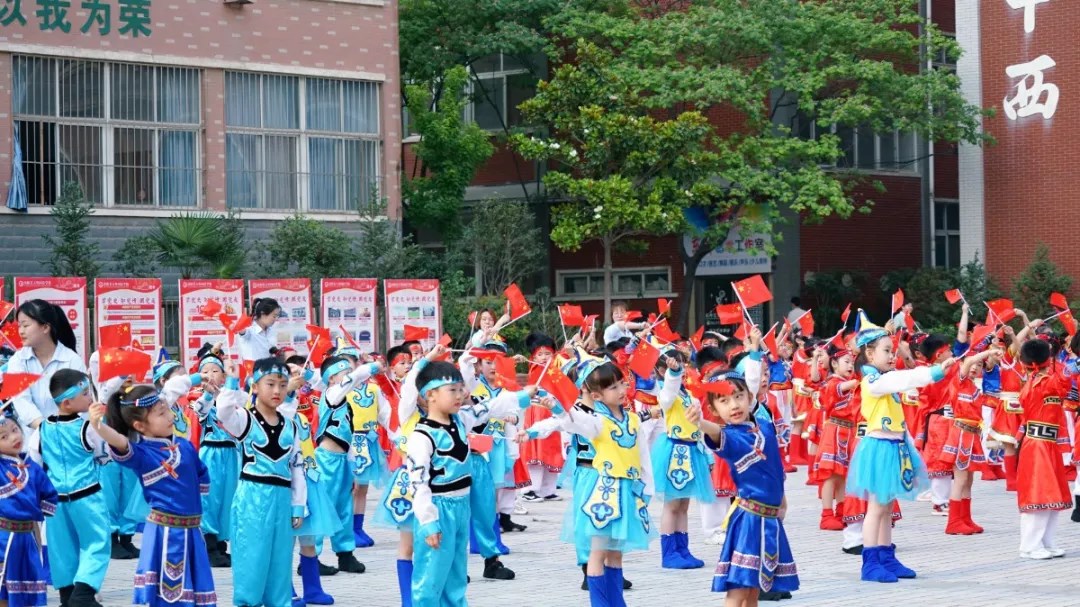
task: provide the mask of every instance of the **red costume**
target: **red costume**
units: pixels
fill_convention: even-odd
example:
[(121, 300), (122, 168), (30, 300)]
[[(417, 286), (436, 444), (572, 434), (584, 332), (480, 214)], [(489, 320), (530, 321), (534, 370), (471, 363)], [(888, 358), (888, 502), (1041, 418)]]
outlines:
[(1018, 484), (1018, 505), (1021, 513), (1065, 510), (1072, 507), (1072, 498), (1061, 457), (1060, 440), (1069, 440), (1063, 404), (1070, 387), (1070, 381), (1060, 370), (1052, 366), (1037, 372), (1020, 391), (1020, 401), (1025, 432), (1019, 449), (1018, 477), (1026, 481)]
[(940, 452), (931, 454), (941, 466), (962, 470), (978, 471), (986, 468), (987, 462), (981, 439), (981, 412), (982, 404), (981, 391), (971, 378), (957, 378), (958, 385), (955, 390), (955, 396), (952, 402), (953, 414), (953, 422), (949, 429), (947, 438)]
[(1023, 380), (1016, 367), (1017, 363), (1007, 352), (1000, 364), (1001, 388), (998, 401), (1001, 405), (994, 411), (991, 424), (991, 434), (995, 439), (1004, 444), (1017, 445), (1023, 410), (1020, 404), (1020, 393), (1023, 386)]
[(951, 477), (953, 473), (953, 466), (942, 461), (939, 455), (944, 449), (954, 425), (952, 403), (958, 380), (959, 366), (954, 365), (946, 374), (945, 380), (931, 384), (921, 389), (920, 404), (920, 420), (925, 420), (922, 425), (925, 429), (925, 441), (922, 453), (927, 466), (928, 476), (932, 478), (940, 478)]
[(844, 391), (841, 386), (847, 379), (835, 374), (827, 379), (819, 397), (824, 422), (811, 474), (816, 482), (822, 482), (834, 475), (846, 477), (855, 442), (855, 429), (858, 412), (852, 405), (853, 390)]

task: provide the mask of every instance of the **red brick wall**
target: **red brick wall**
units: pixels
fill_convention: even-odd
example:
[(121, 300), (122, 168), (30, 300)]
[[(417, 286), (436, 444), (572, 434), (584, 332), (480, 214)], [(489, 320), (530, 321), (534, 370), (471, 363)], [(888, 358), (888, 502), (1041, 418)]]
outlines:
[(934, 146), (934, 196), (939, 198), (959, 199), (959, 186), (958, 147), (954, 144), (937, 142)]
[[(524, 159), (510, 149), (507, 143), (494, 141), (496, 148), (495, 152), (479, 170), (471, 185), (478, 186), (503, 185), (510, 183), (532, 183), (537, 179), (536, 163)], [(402, 163), (404, 179), (420, 176), (421, 164), (418, 160), (415, 153), (415, 143), (404, 143), (402, 152), (403, 158)]]
[[(983, 103), (995, 108), (997, 115), (985, 121), (985, 127), (997, 140), (997, 145), (987, 146), (984, 156), (984, 168), (986, 261), (988, 269), (1001, 283), (1009, 284), (1031, 260), (1038, 242), (1048, 244), (1053, 260), (1069, 275), (1080, 276), (1080, 248), (1071, 229), (1080, 217), (1075, 194), (1080, 190), (1080, 174), (1077, 170), (1080, 154), (1076, 142), (1080, 127), (1080, 113), (1075, 110), (1080, 98), (1080, 45), (1076, 45), (1076, 34), (1080, 29), (1080, 16), (1073, 2), (1050, 2), (1037, 5), (1034, 33), (1025, 34), (1023, 10), (1014, 10), (1003, 2), (980, 2)], [(1029, 62), (1044, 54), (1050, 56), (1058, 65), (1045, 73), (1045, 82), (1057, 85), (1060, 91), (1057, 113), (1048, 121), (1039, 114), (1011, 121), (1003, 113), (1003, 99), (1015, 96), (1015, 80), (1005, 75), (1007, 66)]]
[(955, 0), (931, 0), (931, 17), (933, 22), (945, 33), (955, 33)]

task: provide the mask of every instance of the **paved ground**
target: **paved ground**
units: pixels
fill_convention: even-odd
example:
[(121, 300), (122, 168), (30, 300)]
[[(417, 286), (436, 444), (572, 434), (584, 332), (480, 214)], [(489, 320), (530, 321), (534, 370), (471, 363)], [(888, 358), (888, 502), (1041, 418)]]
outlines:
[[(918, 605), (924, 600), (938, 607), (975, 607), (1022, 602), (1048, 607), (1080, 606), (1080, 583), (1076, 580), (1080, 558), (1080, 524), (1070, 523), (1065, 512), (1059, 526), (1059, 545), (1070, 552), (1065, 558), (1038, 562), (1017, 559), (1018, 519), (1014, 494), (1005, 494), (1003, 481), (975, 483), (974, 518), (988, 530), (980, 536), (948, 536), (943, 533), (945, 518), (930, 515), (928, 503), (907, 504), (895, 534), (901, 560), (919, 572), (919, 579), (892, 584), (869, 584), (858, 581), (860, 558), (840, 552), (840, 533), (817, 530), (819, 507), (813, 488), (804, 486), (805, 474), (802, 470), (788, 479), (790, 509), (786, 526), (799, 568), (802, 587), (785, 606), (875, 606)], [(494, 582), (481, 579), (482, 561), (471, 557), (469, 599), (472, 607), (547, 607), (587, 605), (587, 594), (579, 589), (581, 578), (571, 547), (556, 540), (566, 502), (529, 504), (530, 514), (516, 518), (530, 528), (525, 532), (504, 537), (514, 552), (503, 561), (517, 572), (516, 581)], [(630, 607), (705, 604), (721, 604), (721, 596), (710, 593), (711, 565), (697, 571), (672, 571), (660, 569), (658, 544), (651, 552), (629, 555), (625, 564), (626, 575), (636, 586), (626, 594)], [(368, 566), (365, 575), (341, 574), (323, 579), (326, 590), (336, 597), (338, 606), (395, 607), (399, 604), (395, 567), (396, 535), (378, 528), (372, 530), (377, 546), (357, 551), (358, 558)], [(134, 561), (112, 561), (101, 602), (110, 607), (130, 604), (130, 583), (134, 569)], [(707, 562), (717, 556), (719, 548), (703, 545), (696, 511), (691, 510), (692, 551)], [(231, 572), (216, 569), (219, 606), (231, 606)], [(659, 506), (653, 503), (654, 521), (658, 521)], [(58, 603), (54, 594), (49, 604)]]

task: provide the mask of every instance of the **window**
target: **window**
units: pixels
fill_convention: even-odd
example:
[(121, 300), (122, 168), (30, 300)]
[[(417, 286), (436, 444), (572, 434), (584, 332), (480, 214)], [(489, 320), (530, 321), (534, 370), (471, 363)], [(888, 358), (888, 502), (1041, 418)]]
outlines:
[[(644, 269), (620, 269), (612, 272), (612, 296), (621, 298), (632, 299), (654, 296), (660, 296), (670, 292), (670, 270), (666, 268), (646, 268)], [(557, 288), (560, 296), (585, 299), (602, 297), (604, 289), (603, 270), (573, 270), (558, 272)]]
[(955, 268), (960, 267), (960, 247), (959, 202), (954, 200), (934, 200), (934, 225), (935, 263), (936, 267)]
[(226, 71), (226, 197), (229, 208), (339, 211), (354, 210), (378, 197), (380, 159), (379, 92), (378, 83)]
[(199, 70), (193, 69), (23, 56), (13, 57), (15, 127), (26, 176), (29, 204), (54, 204), (64, 182), (78, 182), (88, 202), (105, 205), (172, 206), (197, 206), (200, 195), (200, 166), (201, 90)]
[[(955, 72), (956, 71), (957, 59), (955, 56), (949, 56), (945, 48), (938, 48), (933, 61), (933, 66), (939, 69), (943, 69)], [(944, 34), (945, 37), (954, 42), (955, 42), (955, 34)]]
[(833, 134), (839, 138), (842, 155), (835, 164), (839, 168), (880, 171), (897, 171), (914, 172), (918, 170), (918, 153), (917, 138), (914, 134), (897, 131), (877, 133), (867, 125), (861, 125), (855, 128), (841, 125), (820, 125), (800, 113), (796, 116), (792, 131), (798, 138), (809, 140), (816, 139), (826, 133)]
[(513, 127), (521, 124), (522, 120), (518, 105), (535, 95), (539, 67), (543, 65), (544, 55), (538, 54), (522, 59), (506, 54), (497, 54), (477, 59), (471, 66), (474, 78), (470, 82), (468, 93), (473, 101), (466, 109), (466, 118), (475, 121), (477, 125), (486, 130), (501, 130), (505, 127)]

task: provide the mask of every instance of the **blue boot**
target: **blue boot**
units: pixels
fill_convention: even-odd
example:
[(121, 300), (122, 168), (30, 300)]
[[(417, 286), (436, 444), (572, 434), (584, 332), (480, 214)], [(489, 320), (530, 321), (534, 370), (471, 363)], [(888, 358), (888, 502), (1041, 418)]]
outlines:
[(670, 569), (686, 569), (691, 568), (689, 563), (686, 560), (678, 551), (678, 542), (677, 537), (673, 534), (661, 536), (662, 562), (662, 567)]
[(590, 603), (590, 607), (615, 607), (610, 601), (608, 595), (608, 588), (606, 576), (603, 575), (599, 576), (587, 576)]
[(887, 547), (881, 547), (881, 551), (879, 559), (883, 567), (900, 579), (912, 579), (916, 578), (916, 572), (905, 566), (896, 559), (895, 554), (896, 546), (893, 544)]
[(898, 581), (897, 577), (882, 565), (880, 558), (882, 547), (868, 547), (864, 546), (862, 554), (862, 561), (861, 580), (865, 581), (885, 583), (894, 583)]
[(295, 585), (293, 583), (292, 588), (292, 607), (306, 607), (306, 604), (304, 600), (298, 596), (295, 589)]
[(693, 566), (689, 568), (700, 568), (704, 567), (704, 561), (695, 557), (689, 552), (688, 545), (688, 533), (684, 532), (677, 532), (673, 534), (677, 540), (677, 549), (679, 553), (688, 564)]
[(508, 555), (511, 551), (502, 541), (502, 535), (501, 528), (498, 521), (496, 520), (493, 526), (497, 550), (498, 548), (500, 555)]
[(303, 602), (312, 605), (333, 605), (334, 601), (333, 597), (324, 592), (321, 583), (319, 572), (319, 563), (317, 557), (310, 557), (300, 554), (300, 564), (303, 592)]
[(363, 529), (365, 514), (355, 514), (353, 517), (353, 528), (355, 544), (357, 548), (364, 548), (373, 546), (375, 543), (373, 539)]
[(604, 573), (609, 601), (611, 607), (626, 607), (626, 603), (623, 596), (623, 585), (622, 568), (613, 568), (605, 566)]
[(412, 597), (411, 592), (413, 568), (413, 561), (399, 559), (397, 562), (397, 569), (399, 588), (401, 596), (401, 607), (412, 607)]

